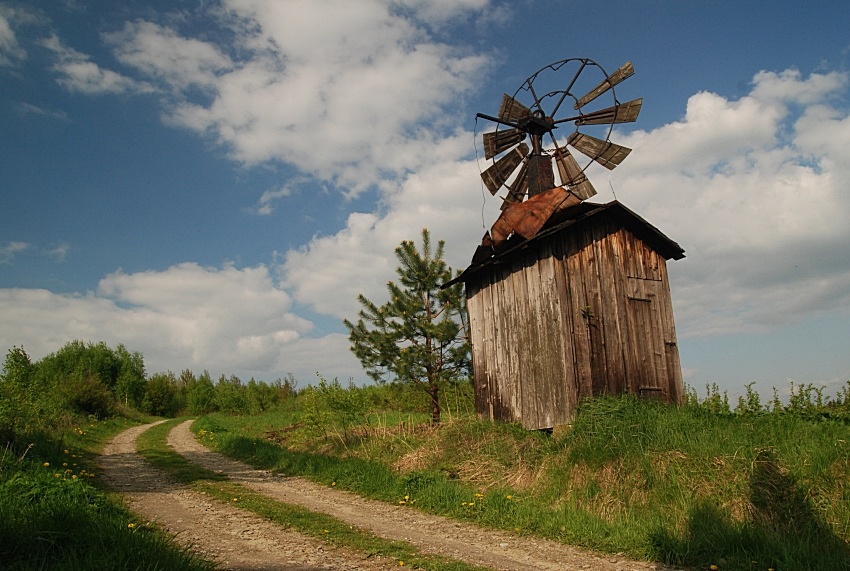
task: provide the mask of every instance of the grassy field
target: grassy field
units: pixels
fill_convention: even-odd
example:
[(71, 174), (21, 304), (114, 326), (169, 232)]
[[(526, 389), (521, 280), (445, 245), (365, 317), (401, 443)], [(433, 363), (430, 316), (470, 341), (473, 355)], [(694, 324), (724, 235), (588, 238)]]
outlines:
[[(132, 406), (133, 398), (150, 405), (161, 388), (166, 398), (156, 410), (215, 411), (194, 424), (199, 438), (210, 447), (258, 466), (300, 476), (381, 500), (531, 536), (539, 536), (599, 550), (704, 569), (781, 571), (850, 570), (850, 383), (833, 399), (814, 386), (792, 387), (790, 399), (762, 404), (751, 387), (733, 410), (715, 387), (700, 399), (690, 391), (687, 404), (676, 408), (630, 398), (601, 398), (582, 403), (573, 426), (550, 434), (475, 419), (470, 383), (450, 384), (442, 393), (443, 424), (429, 424), (427, 396), (406, 386), (344, 387), (334, 381), (299, 390), (293, 379), (271, 385), (223, 378), (215, 385), (206, 375), (196, 378), (188, 371), (135, 387), (144, 367), (134, 376), (93, 375), (91, 370), (120, 371), (122, 367), (96, 367), (90, 363), (133, 363), (133, 354), (103, 347), (75, 344), (34, 364), (20, 347), (9, 351), (0, 380), (0, 560), (4, 569), (212, 569), (211, 564), (172, 544), (157, 528), (142, 524), (98, 484), (95, 459), (104, 442), (122, 429), (151, 419)], [(236, 491), (231, 485), (188, 465), (164, 445), (165, 425), (142, 439), (146, 457), (192, 485), (226, 497)], [(334, 522), (240, 491), (257, 513), (303, 531), (332, 529)], [(426, 569), (466, 569), (461, 563), (423, 559), (408, 545), (373, 544), (369, 535), (355, 534), (339, 540), (403, 557)], [(78, 373), (62, 375), (61, 359), (78, 361)]]
[(457, 416), (435, 428), (420, 414), (399, 412), (378, 413), (366, 407), (358, 423), (353, 416), (342, 422), (326, 416), (321, 424), (307, 422), (296, 410), (246, 416), (211, 415), (195, 424), (199, 437), (213, 448), (258, 466), (308, 478), (363, 495), (523, 534), (545, 537), (605, 551), (703, 568), (754, 570), (850, 569), (850, 426), (844, 419), (803, 403), (771, 411), (743, 403), (737, 413), (717, 404), (716, 396), (679, 408), (628, 398), (604, 398), (584, 403), (572, 428), (552, 434), (526, 431), (518, 427), (475, 420), (470, 414)]

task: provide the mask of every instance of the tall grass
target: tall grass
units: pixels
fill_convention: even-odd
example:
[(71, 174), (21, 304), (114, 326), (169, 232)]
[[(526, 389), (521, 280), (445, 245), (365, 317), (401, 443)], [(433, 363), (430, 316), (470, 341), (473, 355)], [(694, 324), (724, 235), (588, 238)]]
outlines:
[(503, 529), (666, 562), (726, 569), (850, 569), (850, 426), (837, 414), (809, 414), (816, 409), (795, 404), (805, 415), (792, 410), (755, 407), (751, 396), (736, 413), (721, 399), (708, 399), (677, 408), (631, 398), (601, 398), (583, 402), (572, 428), (552, 435), (526, 431), (518, 427), (479, 421), (468, 415), (437, 428), (377, 412), (345, 436), (306, 437), (295, 413), (238, 418), (214, 415), (195, 423), (207, 443), (228, 454), (262, 467), (303, 475), (327, 485), (349, 489), (368, 496)]

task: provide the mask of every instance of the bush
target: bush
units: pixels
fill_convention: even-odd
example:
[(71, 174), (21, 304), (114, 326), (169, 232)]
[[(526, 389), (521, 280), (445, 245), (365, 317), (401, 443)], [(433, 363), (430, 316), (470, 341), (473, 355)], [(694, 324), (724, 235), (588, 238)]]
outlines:
[(149, 379), (145, 388), (145, 394), (142, 403), (142, 409), (146, 412), (153, 415), (171, 417), (175, 416), (178, 412), (180, 407), (178, 402), (176, 380), (172, 372), (155, 374)]
[(350, 382), (348, 389), (344, 389), (336, 378), (331, 383), (319, 375), (320, 382), (318, 386), (305, 389), (301, 396), (302, 416), (303, 421), (310, 431), (316, 434), (327, 434), (332, 431), (343, 440), (347, 440), (352, 427), (364, 424), (369, 405), (364, 392)]

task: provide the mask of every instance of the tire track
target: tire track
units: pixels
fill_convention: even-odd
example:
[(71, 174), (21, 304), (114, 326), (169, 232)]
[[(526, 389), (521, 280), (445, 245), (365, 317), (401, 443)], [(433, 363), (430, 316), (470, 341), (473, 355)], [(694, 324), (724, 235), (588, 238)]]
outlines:
[(415, 509), (362, 498), (354, 494), (318, 485), (303, 478), (274, 476), (270, 471), (259, 470), (210, 450), (198, 442), (190, 430), (191, 420), (180, 424), (171, 431), (168, 438), (169, 445), (191, 462), (225, 475), (232, 480), (276, 500), (328, 514), (357, 527), (368, 530), (386, 539), (407, 541), (419, 547), (423, 552), (437, 554), (502, 571), (557, 571), (590, 569), (604, 571), (671, 571), (675, 568), (653, 563), (633, 561), (621, 556), (598, 554), (549, 540), (515, 536), (504, 532), (485, 529), (439, 516), (426, 514)]

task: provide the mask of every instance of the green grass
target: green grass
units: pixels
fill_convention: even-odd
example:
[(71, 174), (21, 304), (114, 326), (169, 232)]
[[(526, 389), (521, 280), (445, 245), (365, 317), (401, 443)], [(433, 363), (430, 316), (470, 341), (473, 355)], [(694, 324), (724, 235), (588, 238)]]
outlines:
[(155, 466), (166, 471), (176, 480), (225, 503), (236, 503), (241, 507), (282, 526), (336, 545), (344, 546), (361, 552), (369, 556), (377, 556), (403, 562), (405, 566), (430, 571), (487, 571), (485, 568), (439, 556), (421, 553), (417, 547), (402, 541), (391, 541), (357, 528), (326, 514), (311, 511), (301, 507), (273, 500), (239, 484), (228, 481), (224, 476), (190, 463), (167, 445), (166, 441), (168, 432), (182, 420), (176, 419), (153, 427), (144, 432), (137, 441), (137, 451)]
[(213, 569), (212, 565), (174, 544), (158, 529), (144, 525), (113, 496), (96, 486), (95, 454), (109, 437), (134, 423), (126, 420), (78, 421), (70, 433), (56, 437), (33, 435), (25, 439), (32, 445), (18, 451), (8, 447), (0, 451), (0, 559), (3, 569), (20, 570), (62, 570), (119, 569), (200, 571)]
[(363, 426), (344, 435), (334, 434), (309, 439), (300, 434), (297, 416), (268, 414), (250, 418), (215, 415), (199, 420), (194, 427), (209, 446), (257, 466), (309, 478), (394, 504), (406, 498), (419, 509), (494, 527), (642, 558), (701, 567), (713, 565), (735, 570), (847, 570), (850, 566), (850, 427), (847, 423), (780, 413), (754, 414), (716, 414), (694, 406), (676, 408), (630, 398), (603, 398), (584, 403), (571, 430), (553, 436), (468, 418), (456, 419), (436, 430), (425, 426)]

